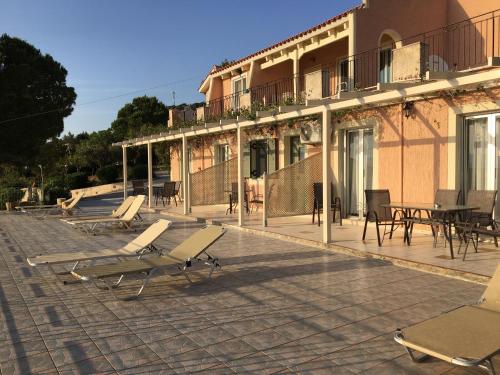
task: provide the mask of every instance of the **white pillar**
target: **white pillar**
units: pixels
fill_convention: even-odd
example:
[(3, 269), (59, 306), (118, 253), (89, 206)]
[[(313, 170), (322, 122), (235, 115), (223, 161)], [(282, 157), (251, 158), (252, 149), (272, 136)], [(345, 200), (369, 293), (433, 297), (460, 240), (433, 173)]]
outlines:
[(349, 27), (348, 37), (348, 91), (354, 90), (355, 86), (355, 58), (354, 56), (356, 52), (355, 27), (355, 11), (348, 15), (348, 29)]
[(331, 112), (324, 108), (322, 115), (322, 171), (323, 193), (323, 217), (322, 238), (324, 243), (329, 243), (331, 240), (331, 223), (332, 219), (331, 204), (331, 188), (332, 178), (331, 155), (331, 142), (330, 138), (331, 132)]
[(148, 208), (152, 208), (153, 192), (153, 174), (152, 147), (152, 143), (148, 142), (150, 143), (147, 143), (147, 147), (148, 169)]
[(182, 175), (183, 201), (183, 212), (186, 216), (189, 212), (189, 194), (188, 179), (189, 170), (188, 165), (187, 144), (187, 140), (185, 135), (183, 135), (182, 140)]
[(244, 147), (242, 130), (238, 124), (237, 131), (237, 147), (238, 179), (238, 225), (243, 227), (244, 221), (244, 214), (245, 210), (244, 205), (244, 193), (245, 195), (244, 188), (243, 161), (244, 157), (243, 153)]
[(299, 63), (299, 55), (297, 50), (295, 54), (295, 55), (292, 61), (293, 61), (293, 79), (294, 97), (296, 102), (299, 100), (300, 96), (300, 85), (299, 74), (300, 70)]
[(127, 197), (128, 193), (127, 189), (128, 181), (128, 177), (127, 158), (127, 150), (126, 146), (122, 146), (122, 153), (123, 173), (123, 189), (124, 201)]
[(262, 209), (263, 213), (263, 221), (262, 223), (263, 227), (267, 227), (268, 223), (267, 210), (268, 205), (267, 196), (268, 184), (267, 177), (267, 173), (264, 173), (263, 178), (263, 190), (262, 194), (263, 200), (263, 205)]

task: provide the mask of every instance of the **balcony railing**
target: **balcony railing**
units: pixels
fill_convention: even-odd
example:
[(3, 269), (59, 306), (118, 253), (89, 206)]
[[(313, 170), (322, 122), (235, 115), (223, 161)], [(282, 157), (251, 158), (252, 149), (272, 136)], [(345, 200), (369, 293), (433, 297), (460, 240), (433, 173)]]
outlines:
[(318, 99), (332, 96), (344, 91), (367, 90), (376, 88), (378, 83), (411, 80), (417, 81), (423, 79), (426, 72), (463, 71), (487, 66), (491, 57), (500, 57), (500, 10), (492, 12), (437, 29), (397, 41), (391, 45), (373, 49), (327, 64), (317, 66), (310, 71), (299, 76), (290, 76), (207, 102), (202, 114), (198, 114), (198, 119), (206, 122), (217, 121), (223, 118), (233, 118), (237, 116), (251, 117), (259, 110), (264, 110), (287, 104), (301, 103), (306, 99)]

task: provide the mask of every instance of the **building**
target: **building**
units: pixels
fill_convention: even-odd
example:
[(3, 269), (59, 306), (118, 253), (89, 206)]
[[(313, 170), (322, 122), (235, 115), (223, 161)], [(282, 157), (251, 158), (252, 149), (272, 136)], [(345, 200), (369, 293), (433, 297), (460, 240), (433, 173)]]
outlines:
[[(436, 189), (497, 189), (500, 184), (498, 175), (500, 142), (500, 12), (497, 0), (365, 0), (361, 5), (287, 39), (222, 67), (213, 67), (198, 88), (206, 97), (206, 104), (196, 110), (200, 125), (154, 136), (120, 142), (126, 158), (126, 148), (159, 142), (171, 142), (171, 179), (191, 182), (184, 184), (185, 210), (189, 211), (190, 206), (220, 203), (231, 183), (237, 183), (241, 194), (247, 185), (254, 195), (263, 194), (267, 202), (265, 216), (282, 216), (305, 213), (311, 210), (310, 191), (313, 182), (323, 182), (324, 201), (330, 200), (330, 185), (343, 204), (343, 216), (363, 218), (365, 188), (388, 188), (394, 200), (413, 202), (432, 202)], [(330, 226), (325, 226), (323, 240), (329, 242)], [(241, 225), (245, 216), (240, 212)]]

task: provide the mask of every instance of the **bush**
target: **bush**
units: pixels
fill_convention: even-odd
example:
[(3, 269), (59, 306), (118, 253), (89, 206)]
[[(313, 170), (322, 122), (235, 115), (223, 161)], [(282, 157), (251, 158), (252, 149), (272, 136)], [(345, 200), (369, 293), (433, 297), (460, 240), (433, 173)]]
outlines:
[(86, 173), (80, 172), (74, 172), (76, 173), (67, 174), (66, 179), (66, 187), (70, 190), (84, 188), (89, 186), (89, 182)]
[(130, 180), (134, 180), (147, 179), (148, 175), (147, 165), (142, 164), (138, 164), (136, 165), (131, 167), (129, 171), (129, 178)]
[(9, 187), (3, 187), (5, 188), (0, 188), (0, 210), (5, 210), (6, 208), (5, 203), (8, 202), (12, 202), (16, 203), (19, 202), (23, 195), (23, 193), (19, 188)]
[(119, 167), (116, 165), (107, 165), (97, 170), (96, 174), (99, 180), (102, 184), (108, 184), (117, 181), (119, 174)]
[(45, 203), (48, 204), (55, 204), (57, 200), (57, 198), (69, 198), (71, 194), (70, 194), (69, 190), (62, 186), (54, 186), (47, 189), (45, 189)]

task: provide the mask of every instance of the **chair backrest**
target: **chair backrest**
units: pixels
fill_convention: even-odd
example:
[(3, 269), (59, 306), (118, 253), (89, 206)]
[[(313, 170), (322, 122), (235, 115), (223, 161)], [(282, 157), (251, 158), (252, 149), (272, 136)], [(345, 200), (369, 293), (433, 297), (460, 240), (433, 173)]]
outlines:
[(159, 220), (149, 226), (146, 230), (133, 240), (123, 247), (123, 249), (131, 253), (136, 252), (150, 245), (162, 235), (171, 225), (171, 221), (163, 219), (159, 219)]
[(488, 308), (488, 309), (500, 312), (500, 264), (498, 264), (495, 272), (493, 276), (489, 282), (487, 287), (482, 297), (481, 306)]
[(170, 182), (165, 182), (164, 185), (164, 192), (163, 192), (165, 196), (170, 197), (175, 195), (175, 188), (176, 182), (172, 182), (174, 181)]
[(116, 210), (114, 210), (111, 216), (115, 218), (118, 218), (125, 214), (125, 213), (129, 208), (135, 199), (135, 197), (133, 196), (129, 196), (122, 202)]
[(195, 258), (207, 249), (225, 233), (225, 229), (220, 226), (210, 225), (197, 231), (172, 250), (168, 255), (169, 256), (184, 261)]
[[(320, 208), (323, 204), (323, 183), (321, 182), (316, 182), (314, 183), (313, 184), (313, 197), (316, 202), (319, 206)], [(331, 198), (333, 204), (335, 202), (334, 201), (333, 182), (331, 185)]]
[(180, 181), (175, 181), (175, 188), (174, 192), (176, 195), (180, 193), (179, 192), (181, 187), (182, 182)]
[(138, 213), (145, 199), (145, 195), (137, 195), (127, 211), (126, 212), (122, 217), (121, 219), (126, 222), (131, 222), (134, 218)]
[(479, 224), (482, 226), (488, 226), (492, 224), (493, 220), (493, 213), (497, 194), (497, 190), (470, 190), (467, 195), (467, 200), (466, 204), (469, 206), (479, 207), (479, 209), (473, 211), (467, 216), (470, 216), (478, 219)]
[(143, 180), (132, 180), (133, 192), (134, 195), (139, 194), (143, 194), (145, 191), (145, 181)]
[(390, 193), (388, 189), (378, 189), (376, 190), (365, 190), (366, 203), (367, 211), (367, 217), (369, 221), (375, 221), (377, 216), (379, 221), (382, 220), (392, 220), (392, 209), (385, 207), (381, 207), (382, 204), (391, 204)]
[(460, 190), (438, 189), (435, 194), (434, 202), (435, 204), (439, 204), (443, 206), (448, 206), (457, 205), (459, 200), (460, 194)]

